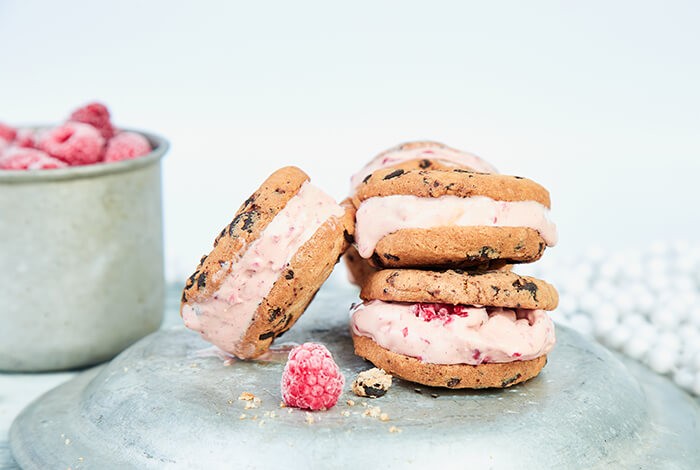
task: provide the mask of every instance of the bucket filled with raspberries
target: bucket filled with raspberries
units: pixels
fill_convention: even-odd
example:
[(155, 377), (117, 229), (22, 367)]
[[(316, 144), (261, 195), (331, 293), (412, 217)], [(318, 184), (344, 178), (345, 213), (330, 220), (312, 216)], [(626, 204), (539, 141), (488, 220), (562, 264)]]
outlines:
[(119, 128), (114, 125), (107, 107), (99, 103), (91, 103), (72, 112), (66, 121), (53, 127), (16, 127), (0, 121), (0, 267), (0, 323), (0, 371), (37, 371), (66, 369), (94, 364), (109, 359), (140, 338), (157, 329), (162, 319), (164, 296), (161, 185), (161, 159), (168, 149), (168, 143), (158, 136)]

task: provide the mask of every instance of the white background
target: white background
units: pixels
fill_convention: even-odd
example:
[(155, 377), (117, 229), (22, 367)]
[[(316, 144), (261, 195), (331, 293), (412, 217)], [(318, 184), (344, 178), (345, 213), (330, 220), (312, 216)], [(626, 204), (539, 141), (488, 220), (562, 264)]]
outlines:
[(380, 150), (406, 140), (431, 138), (481, 155), (505, 173), (527, 176), (550, 188), (562, 243), (547, 256), (574, 253), (593, 243), (608, 248), (646, 244), (656, 240), (696, 240), (700, 223), (697, 175), (700, 169), (700, 5), (696, 2), (437, 2), (326, 2), (22, 1), (0, 0), (0, 120), (11, 123), (58, 122), (77, 106), (96, 98), (108, 104), (118, 125), (149, 130), (166, 136), (173, 144), (164, 166), (166, 246), (170, 276), (188, 272), (243, 201), (271, 171), (285, 164), (295, 164), (307, 171), (315, 182), (339, 199), (347, 193), (349, 176)]

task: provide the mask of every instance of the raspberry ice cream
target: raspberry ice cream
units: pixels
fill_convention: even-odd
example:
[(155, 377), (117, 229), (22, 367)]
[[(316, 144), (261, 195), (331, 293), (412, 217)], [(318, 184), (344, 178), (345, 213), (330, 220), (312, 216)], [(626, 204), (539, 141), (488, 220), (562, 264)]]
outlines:
[(451, 226), (529, 227), (537, 231), (549, 246), (554, 246), (557, 241), (556, 226), (549, 219), (549, 209), (536, 201), (499, 201), (483, 196), (461, 197), (448, 195), (435, 198), (426, 198), (409, 195), (391, 195), (382, 197), (372, 197), (361, 202), (356, 214), (356, 225), (355, 238), (360, 256), (367, 259), (371, 256), (378, 242), (385, 236), (402, 229), (418, 228), (423, 229)]
[(353, 189), (357, 188), (367, 176), (377, 170), (394, 166), (412, 160), (433, 160), (449, 166), (468, 168), (478, 172), (491, 173), (497, 173), (495, 167), (476, 155), (451, 148), (436, 142), (418, 142), (401, 145), (383, 152), (373, 159), (351, 178), (351, 185)]
[(494, 307), (456, 306), (441, 304), (415, 304), (372, 300), (356, 306), (351, 312), (351, 329), (355, 335), (369, 337), (383, 348), (433, 364), (468, 364), (472, 365), (531, 360), (547, 354), (555, 344), (554, 324), (544, 310), (514, 309)]
[(241, 344), (241, 340), (251, 324), (258, 306), (268, 294), (296, 253), (330, 217), (342, 217), (344, 209), (319, 189), (307, 182), (301, 188), (276, 215), (255, 241), (251, 243), (239, 259), (233, 261), (229, 271), (216, 292), (206, 300), (184, 304), (182, 310), (182, 316), (187, 327), (201, 333), (202, 337), (225, 351), (244, 358), (249, 352), (242, 349), (256, 345)]

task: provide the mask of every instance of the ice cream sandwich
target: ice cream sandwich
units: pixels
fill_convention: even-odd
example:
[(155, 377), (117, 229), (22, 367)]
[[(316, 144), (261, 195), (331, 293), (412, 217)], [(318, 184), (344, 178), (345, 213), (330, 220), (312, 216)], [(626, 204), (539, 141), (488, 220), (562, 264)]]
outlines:
[(215, 239), (213, 251), (202, 258), (194, 273), (187, 281), (182, 297), (181, 314), (187, 327), (199, 332), (203, 338), (226, 352), (243, 359), (255, 358), (267, 350), (274, 339), (289, 329), (302, 314), (348, 245), (348, 230), (352, 230), (352, 208), (344, 207), (309, 182), (309, 177), (297, 167), (285, 167), (272, 174), (239, 209), (232, 221)]
[(549, 220), (550, 200), (548, 191), (533, 181), (522, 177), (479, 173), (459, 168), (448, 170), (418, 170), (386, 169), (378, 170), (364, 178), (353, 197), (353, 203), (357, 209), (354, 239), (359, 255), (376, 267), (448, 267), (465, 268), (491, 263), (494, 268), (504, 264), (538, 261), (547, 246), (554, 246), (557, 241), (556, 226)]
[(392, 375), (423, 385), (452, 388), (471, 388), (508, 387), (535, 377), (546, 364), (547, 355), (555, 344), (554, 325), (547, 312), (556, 308), (559, 297), (554, 287), (541, 280), (505, 271), (492, 271), (481, 273), (469, 273), (459, 270), (435, 271), (407, 269), (385, 269), (370, 275), (361, 289), (362, 303), (351, 308), (351, 332), (356, 353)]
[[(362, 183), (372, 172), (386, 168), (408, 170), (447, 170), (459, 168), (485, 173), (498, 173), (495, 167), (480, 157), (471, 153), (452, 148), (444, 144), (433, 141), (412, 141), (403, 143), (382, 152), (372, 159), (358, 172), (351, 179), (351, 194), (355, 192)], [(360, 256), (355, 247), (351, 246), (347, 251), (344, 258), (348, 270), (350, 282), (361, 286), (366, 276), (377, 270)], [(487, 263), (483, 263), (484, 268), (492, 267)]]

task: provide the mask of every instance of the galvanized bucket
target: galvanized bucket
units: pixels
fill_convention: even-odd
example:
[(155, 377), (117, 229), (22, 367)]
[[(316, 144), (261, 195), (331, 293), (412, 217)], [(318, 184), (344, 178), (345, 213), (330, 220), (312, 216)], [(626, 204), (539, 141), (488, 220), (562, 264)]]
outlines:
[(51, 170), (23, 171), (0, 171), (0, 371), (43, 371), (73, 368), (98, 363), (111, 358), (137, 340), (158, 328), (162, 320), (164, 295), (161, 183), (161, 159), (169, 147), (167, 141), (155, 135), (145, 134), (155, 149), (147, 156), (127, 161)]

